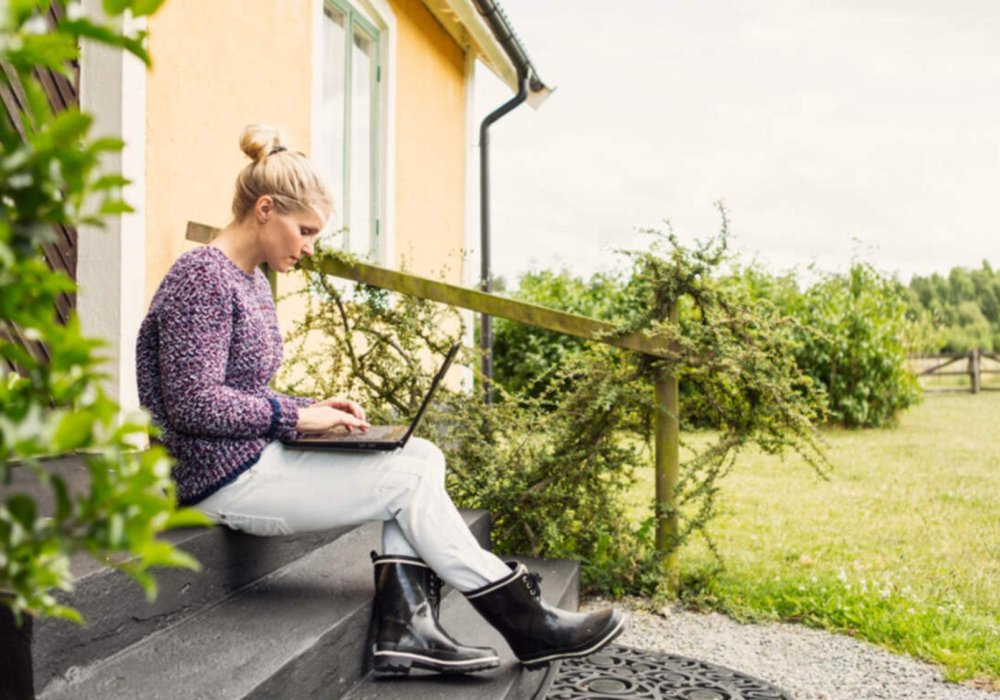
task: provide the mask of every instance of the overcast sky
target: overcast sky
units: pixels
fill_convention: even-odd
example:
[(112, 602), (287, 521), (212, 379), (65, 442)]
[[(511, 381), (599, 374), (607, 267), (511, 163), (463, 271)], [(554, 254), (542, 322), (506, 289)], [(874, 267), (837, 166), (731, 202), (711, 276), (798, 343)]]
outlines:
[[(824, 270), (840, 271), (856, 256), (902, 278), (1000, 259), (1000, 2), (996, 0), (705, 0), (694, 2), (653, 0), (501, 0), (543, 80), (558, 89), (536, 112), (524, 104), (492, 127), (494, 272), (512, 279), (527, 269), (565, 266), (583, 275), (621, 265), (614, 249), (642, 245), (639, 227), (660, 227), (667, 219), (685, 242), (711, 235), (720, 226), (713, 202), (723, 200), (730, 212), (733, 246), (746, 261), (754, 257), (776, 271), (815, 263)], [(488, 71), (478, 71), (475, 106), (480, 119), (511, 95)]]

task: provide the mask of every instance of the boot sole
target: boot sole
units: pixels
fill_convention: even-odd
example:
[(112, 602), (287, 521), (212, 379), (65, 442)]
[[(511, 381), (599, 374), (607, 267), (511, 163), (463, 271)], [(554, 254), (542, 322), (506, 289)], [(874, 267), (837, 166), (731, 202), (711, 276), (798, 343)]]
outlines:
[(497, 668), (501, 662), (498, 656), (485, 657), (469, 660), (444, 660), (419, 654), (394, 651), (375, 651), (373, 669), (376, 674), (383, 675), (407, 675), (412, 668), (416, 668), (446, 674), (464, 674)]
[(522, 665), (529, 669), (542, 666), (561, 659), (583, 657), (594, 653), (620, 635), (628, 626), (629, 618), (628, 614), (623, 614), (615, 626), (598, 640), (588, 645), (584, 648), (550, 653), (540, 657), (529, 659), (521, 659)]

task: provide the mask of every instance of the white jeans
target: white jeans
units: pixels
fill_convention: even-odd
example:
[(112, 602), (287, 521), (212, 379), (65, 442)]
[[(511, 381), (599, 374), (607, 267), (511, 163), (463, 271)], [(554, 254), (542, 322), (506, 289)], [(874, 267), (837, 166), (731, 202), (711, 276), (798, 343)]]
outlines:
[(444, 488), (445, 460), (440, 450), (428, 440), (413, 437), (404, 448), (393, 451), (338, 451), (293, 449), (275, 441), (265, 448), (258, 462), (234, 481), (194, 506), (217, 522), (250, 534), (267, 536), (328, 529), (370, 521), (383, 521), (382, 543), (384, 554), (415, 556), (424, 560), (445, 582), (462, 591), (472, 590), (509, 575), (510, 569), (498, 557), (480, 547)]

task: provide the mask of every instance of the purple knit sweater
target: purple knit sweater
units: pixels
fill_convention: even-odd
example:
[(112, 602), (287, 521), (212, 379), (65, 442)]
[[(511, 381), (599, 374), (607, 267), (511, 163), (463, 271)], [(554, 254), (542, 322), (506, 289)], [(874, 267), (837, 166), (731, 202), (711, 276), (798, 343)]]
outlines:
[(141, 325), (137, 345), (137, 370), (140, 401), (161, 431), (161, 438), (176, 461), (173, 471), (180, 504), (195, 504), (232, 481), (254, 464), (270, 441), (295, 434), (299, 407), (313, 403), (310, 399), (284, 396), (268, 386), (282, 361), (282, 342), (268, 280), (258, 269), (252, 276), (239, 268), (219, 249), (208, 246), (181, 255), (164, 278)]

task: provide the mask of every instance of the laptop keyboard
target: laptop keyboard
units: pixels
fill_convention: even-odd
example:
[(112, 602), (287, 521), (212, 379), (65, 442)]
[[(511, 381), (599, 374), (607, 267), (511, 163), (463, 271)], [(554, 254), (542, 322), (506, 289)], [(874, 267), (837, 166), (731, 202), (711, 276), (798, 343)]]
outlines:
[(358, 442), (391, 439), (400, 431), (401, 426), (372, 426), (368, 431), (364, 432), (358, 431), (349, 433), (337, 431), (334, 435), (338, 441), (351, 442)]

